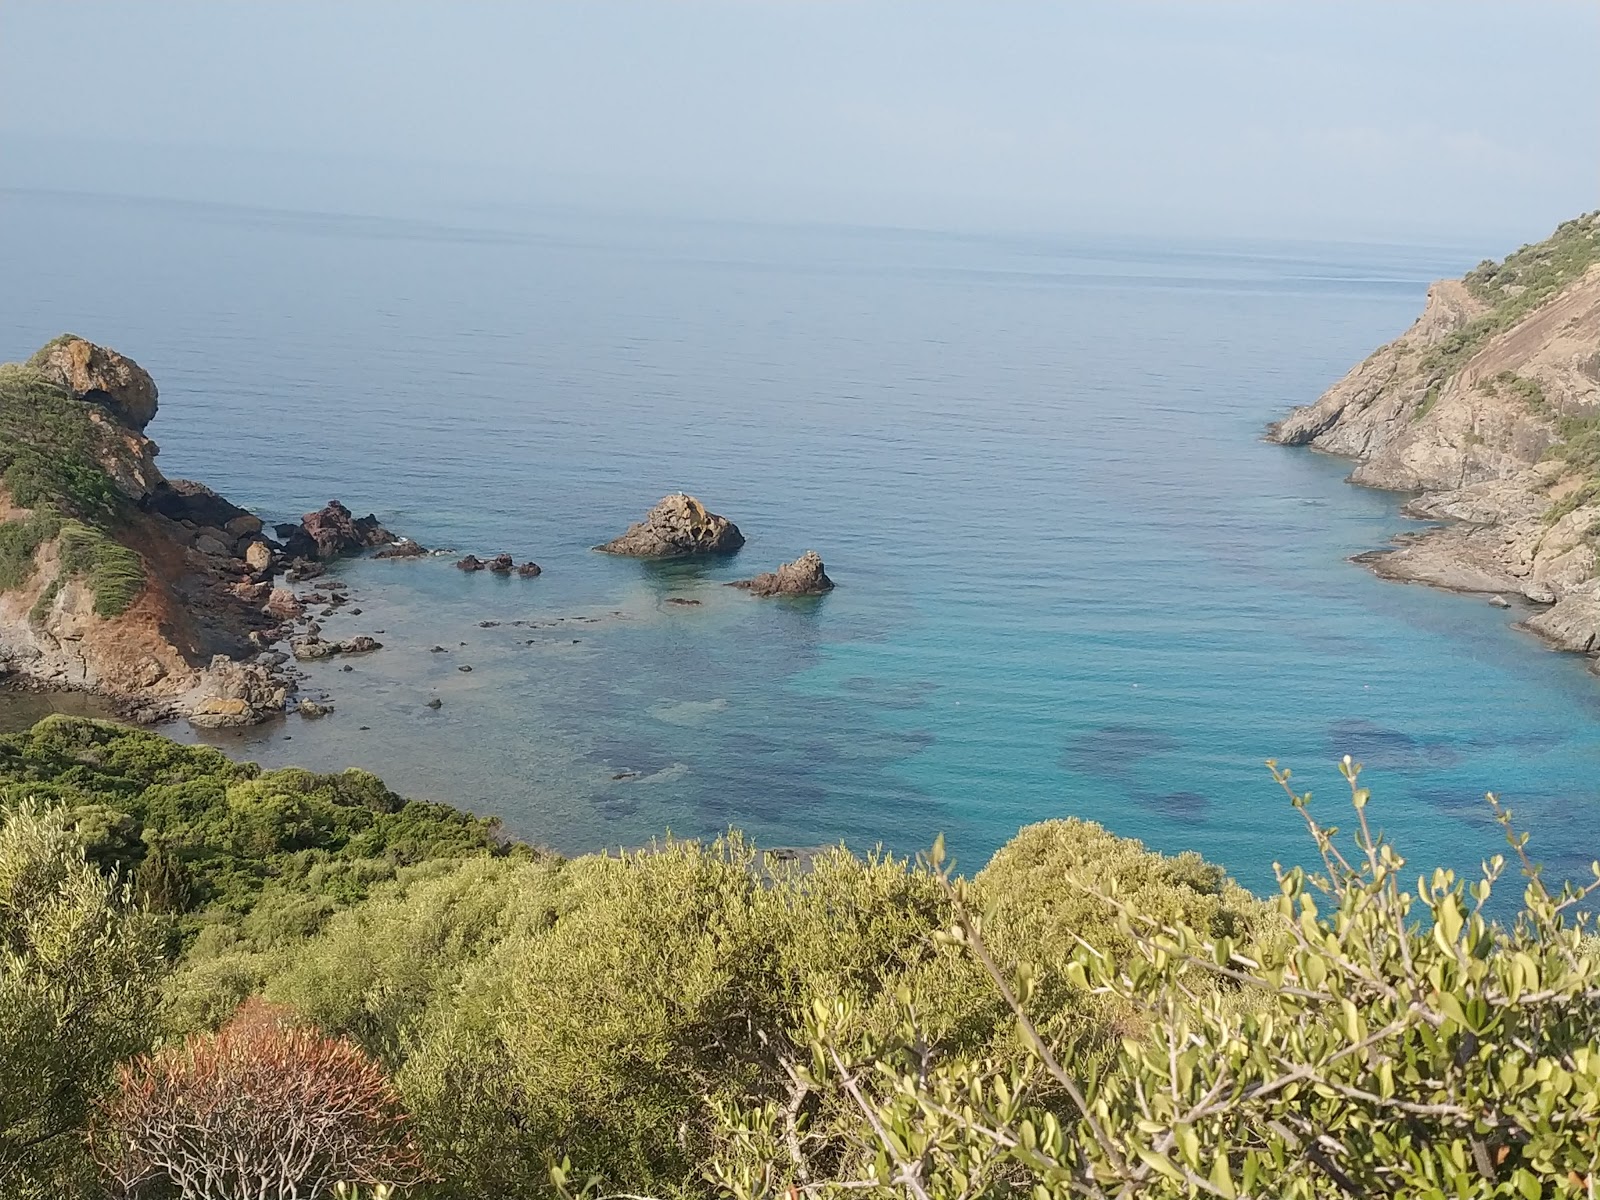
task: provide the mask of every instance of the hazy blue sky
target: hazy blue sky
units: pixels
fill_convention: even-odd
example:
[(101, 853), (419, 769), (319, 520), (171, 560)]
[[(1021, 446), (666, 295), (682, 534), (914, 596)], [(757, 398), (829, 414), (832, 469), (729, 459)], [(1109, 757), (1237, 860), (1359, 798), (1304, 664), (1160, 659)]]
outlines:
[(1437, 0), (1116, 3), (764, 2), (398, 3), (0, 3), (0, 186), (61, 187), (362, 210), (536, 200), (693, 214), (967, 228), (1529, 238), (1600, 201), (1600, 0)]

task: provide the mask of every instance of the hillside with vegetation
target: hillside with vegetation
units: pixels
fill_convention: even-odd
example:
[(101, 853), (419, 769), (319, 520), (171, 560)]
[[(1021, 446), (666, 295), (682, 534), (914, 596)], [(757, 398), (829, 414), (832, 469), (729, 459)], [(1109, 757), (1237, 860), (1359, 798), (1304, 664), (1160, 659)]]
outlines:
[[(1284, 870), (1276, 898), (1257, 900), (1192, 853), (1166, 858), (1079, 820), (1027, 827), (970, 877), (956, 874), (937, 843), (919, 862), (830, 850), (803, 868), (765, 856), (739, 836), (567, 859), (504, 838), (493, 823), (397, 796), (366, 772), (267, 771), (116, 725), (58, 716), (0, 742), (0, 1188), (5, 1197), (369, 1195), (389, 1187), (440, 1200), (620, 1194), (681, 1197), (908, 1196), (1591, 1196), (1600, 1148), (1600, 956), (1581, 916), (1588, 891), (1546, 892), (1514, 834), (1511, 855), (1471, 883), (1409, 866), (1367, 826), (1367, 793), (1349, 764), (1354, 835), (1323, 827), (1283, 773), (1286, 797), (1306, 814), (1313, 871)], [(1522, 870), (1524, 907), (1491, 923), (1483, 905)]]

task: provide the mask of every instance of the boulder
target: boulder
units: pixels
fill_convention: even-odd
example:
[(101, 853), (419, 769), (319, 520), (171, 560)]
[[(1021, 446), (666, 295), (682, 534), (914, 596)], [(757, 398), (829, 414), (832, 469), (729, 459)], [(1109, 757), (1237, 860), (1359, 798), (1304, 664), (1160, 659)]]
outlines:
[(228, 558), (233, 556), (231, 539), (218, 530), (204, 527), (195, 537), (193, 544), (196, 550), (211, 557)]
[(268, 615), (281, 620), (294, 620), (304, 615), (304, 608), (293, 592), (286, 588), (276, 587), (271, 590), (263, 609)]
[(333, 711), (332, 706), (308, 700), (301, 700), (296, 709), (302, 717), (315, 719), (322, 717)]
[(96, 345), (74, 335), (64, 335), (49, 343), (33, 356), (29, 363), (75, 398), (99, 404), (110, 410), (121, 425), (141, 433), (157, 412), (158, 391), (152, 377), (134, 361), (113, 350)]
[(272, 566), (272, 550), (265, 541), (259, 539), (249, 540), (244, 549), (243, 558), (250, 571), (257, 574), (267, 571)]
[(520, 577), (526, 578), (530, 578), (538, 576), (542, 573), (542, 569), (538, 564), (531, 561), (527, 561), (518, 566), (517, 573)]
[(354, 654), (371, 652), (382, 648), (382, 643), (367, 635), (360, 635), (356, 637), (337, 643), (339, 652), (343, 654)]
[(744, 538), (736, 526), (726, 518), (709, 512), (695, 497), (679, 493), (665, 497), (647, 513), (643, 520), (631, 526), (621, 536), (594, 548), (602, 552), (629, 557), (660, 558), (732, 554), (744, 544)]
[(486, 565), (474, 555), (468, 554), (455, 564), (456, 568), (470, 573), (485, 569)]
[(756, 596), (817, 596), (832, 590), (834, 585), (825, 572), (823, 562), (815, 550), (808, 550), (793, 562), (781, 565), (776, 571), (763, 573), (751, 579), (736, 581), (728, 585), (749, 591)]
[(507, 553), (501, 553), (493, 558), (487, 565), (487, 569), (498, 574), (508, 574), (514, 569), (515, 563), (513, 557)]
[(234, 531), (236, 523), (242, 528), (252, 522), (256, 523), (254, 532), (259, 532), (261, 524), (253, 515), (205, 485), (194, 481), (177, 479), (159, 481), (151, 491), (145, 503), (151, 509), (172, 520), (212, 529), (221, 537), (235, 540), (242, 535)]

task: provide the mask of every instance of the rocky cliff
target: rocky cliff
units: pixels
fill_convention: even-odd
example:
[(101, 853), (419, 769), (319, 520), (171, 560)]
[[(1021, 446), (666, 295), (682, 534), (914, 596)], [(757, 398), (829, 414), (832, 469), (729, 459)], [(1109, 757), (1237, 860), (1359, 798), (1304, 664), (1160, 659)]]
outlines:
[(1565, 223), (1550, 238), (1430, 288), (1423, 313), (1409, 330), (1355, 367), (1314, 404), (1299, 408), (1269, 430), (1269, 438), (1357, 459), (1353, 483), (1419, 494), (1405, 507), (1408, 515), (1447, 523), (1400, 537), (1396, 548), (1360, 557), (1381, 575), (1467, 591), (1518, 593), (1535, 604), (1554, 606), (1529, 617), (1527, 626), (1562, 648), (1592, 653), (1600, 644), (1600, 588), (1595, 550), (1600, 541), (1600, 212)]
[(293, 681), (251, 658), (287, 630), (268, 604), (278, 547), (263, 536), (261, 520), (198, 483), (165, 479), (155, 465), (157, 446), (142, 432), (157, 412), (157, 385), (132, 359), (66, 334), (23, 363), (0, 364), (0, 674), (23, 684), (89, 690), (112, 698), (131, 716), (151, 720), (178, 714), (211, 727), (251, 723), (283, 710)]

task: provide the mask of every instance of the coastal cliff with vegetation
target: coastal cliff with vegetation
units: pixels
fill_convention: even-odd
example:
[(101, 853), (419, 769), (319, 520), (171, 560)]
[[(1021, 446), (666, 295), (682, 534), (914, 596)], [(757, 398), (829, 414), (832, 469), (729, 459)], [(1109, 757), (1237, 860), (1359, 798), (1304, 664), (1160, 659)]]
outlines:
[(313, 577), (323, 559), (384, 544), (393, 537), (371, 517), (355, 518), (337, 502), (279, 529), (281, 543), (265, 534), (262, 519), (197, 482), (166, 479), (156, 465), (157, 445), (144, 432), (158, 411), (158, 389), (148, 373), (122, 354), (70, 334), (54, 339), (23, 363), (0, 364), (0, 676), (15, 686), (86, 691), (105, 697), (129, 718), (149, 722), (181, 715), (200, 727), (251, 725), (284, 712), (296, 688), (295, 677), (268, 647), (293, 635), (305, 615), (300, 601), (276, 580)]
[[(830, 849), (803, 866), (761, 853), (737, 835), (563, 860), (446, 806), (404, 800), (366, 772), (267, 771), (136, 729), (58, 716), (0, 742), (0, 1195), (34, 1198), (415, 1196), (439, 1200), (600, 1197), (1083, 1197), (1590, 1196), (1600, 1155), (1600, 956), (1582, 918), (1592, 890), (1546, 891), (1503, 810), (1512, 852), (1472, 882), (1412, 868), (1367, 825), (1368, 794), (1347, 759), (1355, 838), (1324, 828), (1284, 772), (1277, 779), (1307, 820), (1314, 871), (1282, 870), (1276, 897), (1258, 900), (1194, 854), (1165, 857), (1080, 820), (1026, 827), (975, 874), (957, 874), (938, 843), (918, 862)], [(1527, 875), (1520, 911), (1490, 897), (1519, 868)]]
[(1313, 404), (1297, 409), (1269, 430), (1271, 439), (1356, 459), (1353, 483), (1419, 494), (1406, 505), (1406, 514), (1444, 524), (1399, 538), (1397, 547), (1360, 557), (1381, 575), (1464, 591), (1518, 595), (1539, 608), (1524, 624), (1559, 648), (1590, 654), (1600, 645), (1600, 588), (1595, 550), (1600, 541), (1600, 212), (1566, 222), (1543, 242), (1526, 246), (1499, 262), (1485, 262), (1462, 278), (1432, 284), (1422, 316), (1401, 337), (1374, 352)]

